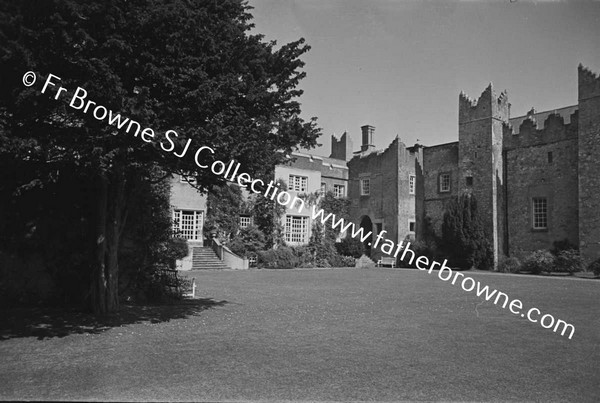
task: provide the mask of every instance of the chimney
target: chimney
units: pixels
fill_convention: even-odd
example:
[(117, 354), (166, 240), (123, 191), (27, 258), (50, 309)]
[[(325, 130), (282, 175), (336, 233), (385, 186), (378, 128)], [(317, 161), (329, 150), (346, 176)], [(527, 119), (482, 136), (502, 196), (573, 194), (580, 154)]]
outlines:
[(369, 125), (365, 125), (361, 127), (362, 133), (362, 139), (361, 152), (364, 152), (369, 150), (374, 147), (373, 142), (373, 136), (375, 128), (375, 127)]

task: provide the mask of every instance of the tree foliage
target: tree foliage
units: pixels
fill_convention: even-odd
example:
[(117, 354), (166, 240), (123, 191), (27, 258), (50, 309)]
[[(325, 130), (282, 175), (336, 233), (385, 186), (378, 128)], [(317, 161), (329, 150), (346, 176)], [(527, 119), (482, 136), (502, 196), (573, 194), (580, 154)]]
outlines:
[(443, 218), (441, 246), (451, 265), (466, 269), (474, 267), (481, 269), (489, 269), (493, 267), (493, 252), (486, 232), (482, 221), (478, 214), (476, 199), (471, 195), (463, 195), (447, 203)]
[[(318, 267), (326, 267), (331, 266), (333, 261), (336, 260), (337, 255), (336, 242), (340, 234), (339, 228), (332, 228), (331, 224), (323, 225), (319, 220), (315, 220), (312, 225), (311, 234), (308, 245), (313, 254), (315, 262)], [(349, 200), (345, 198), (338, 198), (331, 192), (326, 192), (317, 199), (318, 208), (323, 210), (325, 215), (334, 214), (336, 220), (343, 218), (346, 223), (349, 219), (348, 209), (349, 207)], [(306, 200), (312, 200), (309, 194)]]
[[(6, 168), (34, 173), (13, 188), (23, 192), (56, 181), (57, 175), (75, 171), (89, 179), (94, 205), (85, 215), (89, 226), (85, 228), (86, 243), (94, 246), (86, 258), (90, 268), (90, 306), (98, 314), (118, 309), (119, 247), (131, 204), (133, 189), (139, 180), (150, 180), (150, 173), (156, 165), (168, 172), (193, 173), (200, 189), (207, 190), (224, 179), (197, 165), (194, 158), (195, 150), (204, 145), (211, 147), (215, 154), (204, 153), (202, 163), (208, 165), (214, 160), (228, 161), (234, 159), (242, 164), (242, 171), (258, 178), (296, 148), (314, 146), (319, 133), (315, 120), (302, 121), (298, 99), (302, 92), (297, 86), (304, 75), (300, 58), (309, 48), (302, 39), (277, 47), (275, 42), (265, 42), (263, 36), (252, 34), (250, 7), (239, 0), (192, 2), (188, 1), (136, 0), (126, 2), (69, 0), (0, 2), (0, 170)], [(94, 118), (91, 111), (75, 110), (68, 105), (77, 86), (86, 89), (89, 99), (154, 130), (156, 138), (149, 143)], [(38, 75), (37, 83), (31, 87), (23, 87), (22, 76), (29, 69)], [(50, 73), (63, 79), (42, 95), (41, 87)], [(178, 135), (171, 135), (174, 149), (165, 152), (165, 132), (173, 129)], [(59, 85), (69, 89), (58, 100), (54, 98)]]
[[(263, 197), (258, 194), (254, 199), (252, 210), (252, 215), (256, 226), (265, 236), (265, 248), (277, 248), (286, 244), (283, 236), (284, 229), (281, 223), (281, 219), (285, 213), (286, 207), (267, 197)], [(281, 179), (274, 181), (280, 189), (287, 189), (287, 183)], [(265, 179), (272, 180), (272, 174)]]
[(244, 203), (241, 190), (238, 186), (232, 185), (214, 186), (207, 198), (207, 211), (204, 229), (206, 233), (214, 233), (220, 241), (227, 243), (238, 232), (239, 226), (239, 217), (243, 207)]

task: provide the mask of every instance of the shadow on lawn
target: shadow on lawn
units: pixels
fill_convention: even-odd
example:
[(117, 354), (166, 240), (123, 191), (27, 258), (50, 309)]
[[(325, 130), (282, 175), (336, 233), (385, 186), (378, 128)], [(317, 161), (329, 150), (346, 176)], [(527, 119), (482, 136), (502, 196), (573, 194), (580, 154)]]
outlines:
[(40, 341), (46, 338), (63, 337), (73, 334), (82, 334), (86, 333), (97, 334), (114, 327), (144, 322), (157, 323), (167, 322), (174, 319), (184, 319), (208, 309), (226, 305), (227, 301), (217, 301), (209, 298), (178, 301), (173, 303), (158, 305), (122, 305), (118, 313), (98, 317), (72, 308), (19, 308), (0, 311), (0, 341), (13, 338), (30, 337), (37, 337)]

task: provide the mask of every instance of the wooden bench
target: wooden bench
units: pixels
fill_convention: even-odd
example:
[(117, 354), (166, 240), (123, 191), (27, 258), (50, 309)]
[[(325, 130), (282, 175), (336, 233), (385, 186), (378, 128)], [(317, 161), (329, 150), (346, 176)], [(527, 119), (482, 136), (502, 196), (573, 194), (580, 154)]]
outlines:
[(177, 270), (168, 268), (161, 268), (157, 271), (161, 284), (170, 289), (171, 292), (176, 295), (180, 295), (184, 297), (188, 297), (195, 298), (195, 294), (196, 286), (194, 277), (191, 280), (179, 277)]
[(383, 257), (379, 259), (377, 263), (377, 267), (386, 266), (391, 266), (391, 268), (395, 268), (396, 260), (395, 258), (391, 257)]
[(195, 298), (195, 294), (196, 288), (195, 278), (192, 278), (191, 281), (187, 279), (181, 279), (181, 286), (182, 296), (184, 297), (188, 297)]

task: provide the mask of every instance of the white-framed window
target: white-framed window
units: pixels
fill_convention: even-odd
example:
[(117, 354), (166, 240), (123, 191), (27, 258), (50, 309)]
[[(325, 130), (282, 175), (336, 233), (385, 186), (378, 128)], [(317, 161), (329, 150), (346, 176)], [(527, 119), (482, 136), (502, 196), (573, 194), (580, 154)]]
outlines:
[(415, 232), (415, 227), (416, 225), (414, 220), (409, 220), (409, 232)]
[(308, 179), (306, 176), (290, 175), (289, 174), (288, 190), (291, 190), (299, 192), (306, 192), (307, 190), (307, 185)]
[(195, 177), (192, 175), (180, 175), (180, 183), (189, 183), (194, 184), (195, 182)]
[(365, 178), (360, 180), (360, 194), (364, 196), (369, 195), (370, 193), (370, 180), (369, 178)]
[(410, 175), (409, 178), (409, 194), (415, 194), (416, 184), (416, 176), (414, 175)]
[(346, 196), (346, 192), (345, 185), (334, 184), (333, 188), (334, 196), (337, 198), (342, 198)]
[(285, 241), (292, 243), (304, 243), (308, 242), (308, 217), (302, 216), (297, 216), (287, 215), (285, 225)]
[(325, 194), (327, 190), (327, 188), (326, 183), (322, 182), (321, 185), (320, 190), (322, 194)]
[(173, 233), (188, 240), (202, 240), (203, 211), (195, 210), (173, 210)]
[(543, 197), (536, 197), (532, 199), (532, 208), (533, 218), (532, 216), (533, 229), (548, 229), (548, 214), (547, 216), (548, 209), (547, 202), (547, 198)]
[(239, 228), (242, 229), (246, 228), (251, 225), (252, 225), (252, 217), (250, 216), (240, 216), (239, 219)]
[(450, 174), (448, 173), (443, 173), (439, 175), (439, 192), (450, 192)]

